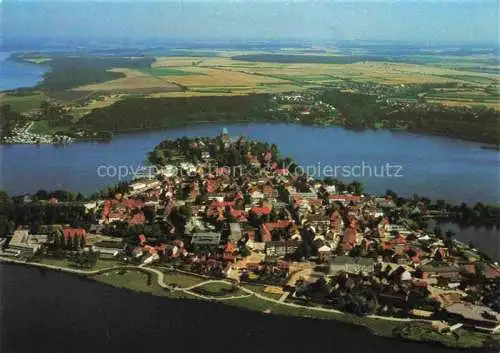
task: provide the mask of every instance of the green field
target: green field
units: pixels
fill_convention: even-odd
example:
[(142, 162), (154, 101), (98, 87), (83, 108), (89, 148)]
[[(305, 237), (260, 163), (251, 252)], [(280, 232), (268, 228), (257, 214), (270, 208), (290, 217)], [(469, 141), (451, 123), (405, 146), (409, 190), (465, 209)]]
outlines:
[(242, 285), (242, 286), (255, 292), (270, 298), (273, 299), (277, 300), (281, 298), (281, 294), (277, 294), (265, 292), (264, 290), (266, 287), (265, 285), (249, 284), (246, 283)]
[[(438, 333), (438, 332), (432, 329), (430, 325), (422, 323), (413, 323), (410, 325), (406, 325), (396, 331), (403, 338), (417, 341), (432, 342), (440, 343), (451, 347), (470, 348), (482, 346), (483, 341), (489, 337), (486, 333), (473, 332), (463, 329), (459, 329), (451, 333), (447, 334)], [(492, 336), (491, 339), (495, 339)]]
[(140, 71), (146, 74), (154, 76), (174, 76), (195, 75), (200, 75), (200, 73), (196, 73), (183, 70), (169, 67), (155, 67), (153, 68), (143, 68), (138, 71)]
[(140, 292), (152, 294), (158, 296), (162, 296), (170, 298), (186, 298), (187, 295), (179, 291), (171, 292), (164, 289), (158, 285), (156, 277), (144, 272), (136, 270), (118, 270), (116, 271), (103, 273), (98, 275), (90, 276), (90, 278), (99, 282), (110, 285), (115, 287), (127, 289)]
[(224, 283), (216, 282), (214, 283), (210, 283), (197, 287), (192, 290), (193, 292), (208, 296), (217, 297), (221, 297), (236, 296), (244, 294), (240, 289), (233, 290), (231, 285)]
[(188, 287), (195, 285), (205, 280), (204, 278), (182, 273), (177, 271), (163, 270), (164, 276), (164, 283), (171, 285), (176, 285), (181, 288)]
[(48, 121), (34, 121), (32, 126), (30, 130), (31, 133), (43, 134), (47, 134), (49, 131)]
[[(74, 268), (78, 269), (78, 266), (70, 260), (66, 258), (45, 257), (36, 260), (36, 262), (43, 264), (70, 268)], [(90, 270), (97, 270), (111, 267), (116, 266), (121, 264), (114, 259), (107, 259), (99, 258), (96, 263)], [(84, 269), (87, 270), (89, 269)]]
[(9, 104), (12, 110), (21, 113), (25, 113), (37, 108), (39, 108), (41, 103), (48, 98), (44, 94), (40, 93), (35, 94), (15, 96), (6, 95), (0, 96), (0, 105)]

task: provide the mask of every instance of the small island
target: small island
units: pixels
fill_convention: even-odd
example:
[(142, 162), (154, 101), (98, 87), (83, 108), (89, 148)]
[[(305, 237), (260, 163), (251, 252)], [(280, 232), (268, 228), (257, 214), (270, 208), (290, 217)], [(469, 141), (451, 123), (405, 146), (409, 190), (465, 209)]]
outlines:
[(214, 301), (271, 314), (331, 319), (364, 326), (375, 334), (407, 340), (425, 341), (457, 348), (498, 347), (500, 340), (500, 268), (496, 262), (473, 247), (455, 240), (452, 232), (442, 233), (440, 229), (426, 230), (425, 219), (446, 218), (470, 222), (497, 222), (500, 209), (492, 205), (454, 206), (420, 197), (405, 199), (388, 190), (383, 196), (368, 195), (359, 182), (343, 183), (330, 176), (320, 179), (311, 178), (294, 160), (281, 155), (276, 145), (230, 135), (226, 128), (216, 137), (183, 138), (163, 141), (148, 155), (149, 168), (130, 182), (124, 182), (89, 197), (60, 190), (16, 197), (1, 194), (0, 245), (0, 261), (72, 273), (107, 284), (177, 300), (189, 299)]

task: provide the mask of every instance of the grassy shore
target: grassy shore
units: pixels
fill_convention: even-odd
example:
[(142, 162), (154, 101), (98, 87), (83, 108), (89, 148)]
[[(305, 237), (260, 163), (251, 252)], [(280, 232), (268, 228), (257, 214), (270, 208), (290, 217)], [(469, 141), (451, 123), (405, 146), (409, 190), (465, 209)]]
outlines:
[[(377, 318), (356, 316), (352, 314), (318, 310), (321, 306), (316, 304), (312, 304), (296, 307), (275, 302), (277, 294), (264, 293), (264, 286), (246, 284), (242, 286), (275, 301), (270, 301), (248, 293), (241, 289), (233, 289), (231, 284), (218, 281), (206, 283), (206, 278), (165, 269), (160, 270), (164, 275), (164, 283), (168, 284), (170, 288), (163, 288), (158, 282), (157, 274), (152, 273), (152, 269), (136, 267), (124, 267), (114, 260), (99, 260), (92, 271), (104, 270), (103, 272), (91, 274), (85, 274), (70, 261), (63, 259), (47, 258), (23, 264), (30, 266), (52, 266), (62, 271), (75, 272), (79, 275), (107, 285), (171, 299), (179, 299), (214, 300), (223, 301), (227, 304), (254, 311), (270, 314), (302, 317), (307, 318), (333, 320), (365, 327), (376, 335), (414, 341), (422, 341), (462, 349), (483, 347), (487, 344), (500, 346), (500, 335), (483, 333), (461, 329), (452, 334), (440, 334), (433, 330), (429, 322), (422, 322), (415, 320), (410, 322), (392, 321)], [(197, 284), (201, 285), (188, 291), (181, 288), (189, 288)], [(177, 286), (180, 290), (173, 290)]]
[[(488, 339), (488, 335), (483, 333), (461, 330), (456, 334), (452, 335), (446, 334), (440, 334), (433, 330), (429, 323), (418, 323), (418, 331), (411, 331), (407, 334), (399, 334), (409, 323), (395, 322), (384, 320), (357, 316), (349, 314), (313, 310), (305, 306), (301, 308), (292, 307), (264, 300), (255, 296), (250, 296), (243, 298), (228, 300), (227, 304), (255, 311), (278, 315), (296, 316), (308, 318), (333, 320), (366, 327), (375, 335), (428, 342), (456, 348), (473, 348), (482, 347), (484, 342)], [(195, 298), (184, 292), (177, 291), (169, 292), (157, 285), (155, 280), (150, 281), (146, 273), (130, 271), (124, 273), (116, 272), (103, 274), (90, 277), (95, 280), (106, 284), (170, 298), (185, 299)], [(226, 292), (230, 286), (222, 283), (210, 283), (197, 287), (196, 293), (217, 297), (242, 295), (241, 291), (230, 293)], [(187, 287), (204, 281), (206, 279), (174, 272), (171, 272), (168, 277), (171, 283)], [(277, 295), (264, 292), (264, 286), (250, 285), (243, 286), (276, 300)], [(500, 341), (498, 336), (489, 338)], [(416, 323), (412, 322), (411, 327)]]
[(152, 295), (165, 297), (173, 299), (191, 298), (183, 292), (177, 291), (174, 292), (166, 290), (159, 285), (156, 280), (151, 274), (144, 271), (136, 270), (117, 270), (115, 271), (89, 276), (88, 278), (114, 287), (127, 289), (144, 293), (152, 294)]

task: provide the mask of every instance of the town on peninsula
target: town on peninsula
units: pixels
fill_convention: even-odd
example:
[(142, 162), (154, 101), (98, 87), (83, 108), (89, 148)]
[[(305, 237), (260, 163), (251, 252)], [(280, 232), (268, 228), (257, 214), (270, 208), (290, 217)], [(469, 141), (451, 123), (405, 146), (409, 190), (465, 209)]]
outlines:
[(44, 191), (17, 197), (2, 193), (0, 261), (51, 270), (63, 271), (114, 286), (164, 297), (169, 300), (203, 300), (237, 306), (269, 314), (300, 316), (335, 320), (365, 326), (376, 334), (406, 340), (426, 341), (457, 348), (498, 347), (500, 334), (500, 265), (472, 245), (455, 240), (453, 232), (427, 228), (428, 219), (448, 219), (479, 222), (498, 221), (498, 207), (480, 204), (470, 209), (420, 197), (404, 198), (389, 190), (383, 195), (372, 195), (358, 182), (344, 183), (331, 177), (312, 177), (291, 159), (281, 155), (277, 145), (232, 135), (225, 127), (218, 136), (189, 138), (185, 137), (161, 142), (148, 155), (149, 167), (130, 181), (123, 182), (87, 197), (62, 190)]

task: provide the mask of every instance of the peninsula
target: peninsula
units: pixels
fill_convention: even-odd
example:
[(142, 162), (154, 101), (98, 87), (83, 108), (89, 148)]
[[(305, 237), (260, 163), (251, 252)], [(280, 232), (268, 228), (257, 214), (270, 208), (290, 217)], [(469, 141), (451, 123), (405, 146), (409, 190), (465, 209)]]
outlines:
[(221, 302), (271, 314), (301, 316), (337, 320), (365, 326), (376, 334), (402, 339), (427, 341), (459, 348), (498, 347), (500, 338), (500, 266), (473, 247), (454, 240), (452, 233), (442, 234), (439, 228), (429, 232), (422, 221), (430, 217), (466, 216), (475, 221), (498, 217), (498, 209), (484, 205), (471, 211), (434, 205), (424, 199), (402, 200), (389, 190), (385, 196), (367, 195), (360, 183), (354, 182), (346, 185), (329, 177), (321, 180), (311, 178), (292, 159), (281, 156), (277, 146), (243, 137), (232, 137), (225, 128), (217, 137), (183, 138), (163, 141), (148, 156), (151, 167), (133, 181), (112, 187), (91, 199), (61, 191), (43, 192), (10, 200), (2, 194), (2, 232), (0, 261), (72, 273), (111, 285), (174, 299), (195, 299)]

